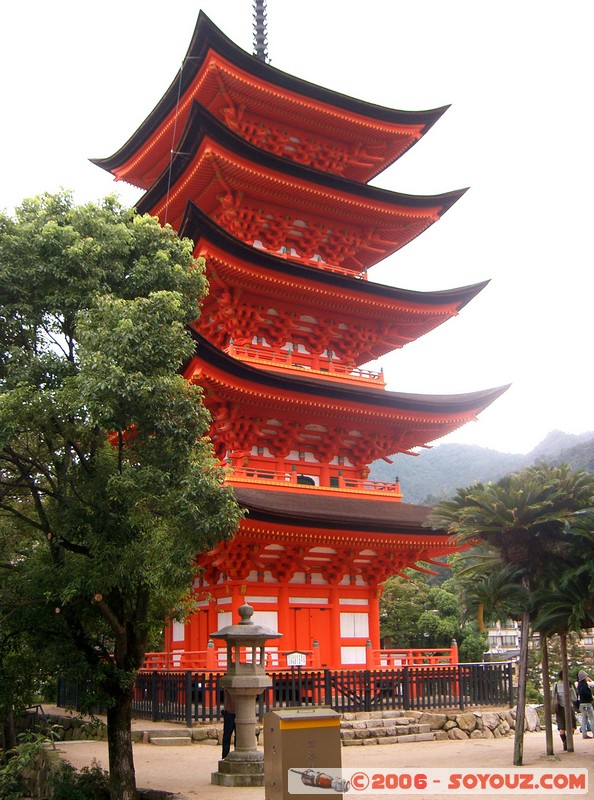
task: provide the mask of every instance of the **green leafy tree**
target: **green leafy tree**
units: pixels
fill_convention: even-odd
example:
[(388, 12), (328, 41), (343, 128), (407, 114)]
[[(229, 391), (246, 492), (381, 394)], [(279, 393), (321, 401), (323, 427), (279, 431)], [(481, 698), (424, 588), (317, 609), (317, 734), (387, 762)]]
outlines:
[(3, 760), (1, 752), (12, 753), (17, 745), (15, 711), (39, 702), (39, 693), (43, 684), (48, 678), (46, 665), (37, 648), (33, 647), (23, 623), (29, 601), (15, 592), (11, 582), (15, 562), (30, 555), (30, 551), (23, 549), (27, 538), (20, 535), (18, 521), (0, 517), (0, 725), (0, 764)]
[(429, 587), (425, 577), (416, 573), (410, 575), (409, 579), (398, 576), (393, 576), (386, 581), (380, 603), (380, 630), (382, 638), (387, 638), (392, 648), (416, 648), (425, 646), (422, 634), (418, 626), (418, 620), (420, 616), (429, 607)]
[[(543, 695), (547, 720), (547, 736), (552, 739), (549, 734), (550, 700), (548, 689), (551, 680), (548, 649), (548, 639), (556, 634), (559, 640), (563, 679), (566, 692), (572, 679), (571, 663), (586, 666), (591, 658), (587, 656), (580, 661), (568, 650), (573, 636), (577, 637), (582, 629), (594, 627), (594, 602), (592, 594), (594, 587), (594, 515), (591, 510), (576, 513), (566, 524), (566, 532), (572, 545), (572, 555), (570, 561), (561, 574), (552, 567), (545, 571), (541, 584), (534, 595), (535, 618), (532, 625), (541, 635), (543, 655), (542, 672), (542, 686), (548, 688)], [(566, 745), (568, 750), (573, 751), (573, 731), (568, 727)]]
[(186, 326), (199, 315), (197, 303), (206, 291), (203, 262), (192, 259), (192, 245), (150, 217), (142, 217), (109, 198), (97, 204), (75, 206), (69, 193), (26, 200), (13, 217), (0, 215), (0, 530), (10, 523), (18, 534), (4, 573), (14, 608), (5, 610), (12, 623), (18, 622), (54, 669), (67, 670), (88, 683), (90, 703), (100, 700), (106, 705), (112, 800), (134, 800), (136, 793), (130, 722), (134, 682), (150, 637), (168, 614), (182, 614), (196, 554), (233, 533), (241, 514), (206, 437), (209, 421), (198, 388), (184, 381), (179, 367), (192, 356), (194, 346)]
[[(502, 562), (516, 570), (522, 587), (528, 594), (537, 587), (545, 569), (553, 563), (559, 571), (570, 563), (572, 546), (565, 528), (566, 522), (578, 511), (591, 505), (594, 494), (594, 476), (582, 472), (574, 473), (566, 466), (556, 467), (540, 464), (503, 478), (496, 483), (484, 485), (480, 484), (458, 490), (455, 497), (436, 505), (430, 523), (436, 528), (446, 528), (463, 543), (483, 542), (497, 550)], [(528, 650), (531, 608), (525, 607), (521, 619), (521, 645), (519, 665), (517, 718), (515, 731), (514, 764), (522, 766)]]
[(460, 657), (466, 661), (480, 661), (486, 648), (486, 636), (479, 634), (474, 621), (465, 619), (464, 605), (461, 599), (461, 588), (452, 577), (438, 586), (431, 586), (428, 575), (411, 571), (409, 580), (399, 576), (390, 578), (386, 582), (380, 605), (381, 635), (389, 640), (390, 646), (398, 649), (421, 648), (449, 648), (454, 638), (459, 644)]
[(484, 656), (488, 646), (488, 638), (486, 633), (479, 631), (475, 625), (467, 625), (465, 628), (465, 634), (462, 639), (459, 646), (459, 658), (460, 662), (480, 663), (484, 661)]

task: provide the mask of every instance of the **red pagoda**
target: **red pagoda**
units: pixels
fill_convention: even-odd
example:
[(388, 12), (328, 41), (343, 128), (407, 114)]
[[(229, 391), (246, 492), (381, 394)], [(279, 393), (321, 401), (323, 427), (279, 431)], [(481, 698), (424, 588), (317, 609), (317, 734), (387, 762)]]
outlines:
[(335, 668), (370, 664), (370, 654), (379, 651), (379, 600), (384, 580), (419, 562), (430, 564), (456, 550), (446, 534), (423, 527), (429, 508), (403, 503), (399, 485), (370, 481), (369, 464), (428, 444), (473, 419), (507, 387), (454, 396), (432, 396), (386, 392), (383, 375), (365, 368), (366, 363), (416, 340), (459, 312), (485, 286), (485, 282), (448, 291), (418, 292), (372, 283), (367, 271), (434, 224), (464, 192), (457, 191), (435, 196), (411, 196), (368, 186), (368, 182), (413, 146), (447, 109), (407, 112), (372, 105), (289, 76), (236, 47), (201, 12), (183, 65), (168, 91), (129, 141), (112, 157), (94, 161), (116, 177), (145, 190), (137, 210), (154, 215), (195, 242), (195, 255), (205, 257), (210, 292), (192, 329), (196, 344), (195, 357), (184, 367), (187, 379), (201, 385), (212, 420), (210, 435), (240, 504), (248, 511), (235, 537), (198, 556), (194, 592), (198, 610), (184, 623), (173, 623), (167, 631), (167, 665), (198, 666), (223, 664), (224, 655), (213, 649), (209, 634), (231, 623), (244, 601), (255, 608), (254, 620), (282, 633), (282, 648), (269, 651), (270, 666), (281, 667), (296, 663)]

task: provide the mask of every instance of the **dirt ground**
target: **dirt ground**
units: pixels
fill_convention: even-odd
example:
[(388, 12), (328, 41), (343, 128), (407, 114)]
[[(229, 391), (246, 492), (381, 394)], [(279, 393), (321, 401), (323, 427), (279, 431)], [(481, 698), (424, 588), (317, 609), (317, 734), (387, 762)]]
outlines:
[[(217, 770), (221, 750), (213, 745), (168, 746), (141, 743), (133, 745), (138, 788), (170, 791), (192, 800), (265, 800), (265, 787), (245, 788), (223, 787), (211, 784), (211, 773)], [(411, 768), (411, 772), (425, 769), (512, 768), (514, 739), (510, 737), (502, 739), (449, 740), (445, 741), (347, 747), (342, 747), (342, 766), (364, 770), (378, 769)], [(583, 740), (578, 733), (575, 739), (575, 753), (563, 753), (558, 735), (554, 735), (555, 756), (546, 756), (544, 731), (525, 735), (523, 772), (542, 768), (551, 771), (585, 768), (589, 770), (589, 791), (580, 795), (555, 791), (512, 794), (493, 793), (486, 790), (461, 792), (408, 794), (395, 791), (390, 795), (357, 793), (361, 797), (370, 798), (397, 797), (401, 800), (425, 798), (460, 798), (479, 797), (484, 800), (506, 797), (547, 797), (559, 800), (580, 797), (594, 798), (594, 739)], [(108, 765), (106, 742), (66, 742), (58, 745), (62, 757), (78, 768), (97, 762), (106, 770)]]

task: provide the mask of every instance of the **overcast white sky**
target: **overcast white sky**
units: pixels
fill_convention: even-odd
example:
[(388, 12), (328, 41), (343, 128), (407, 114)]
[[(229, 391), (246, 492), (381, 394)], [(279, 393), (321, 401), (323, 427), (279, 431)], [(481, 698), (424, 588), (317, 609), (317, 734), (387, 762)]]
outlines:
[[(485, 2), (478, 0), (268, 0), (269, 56), (274, 67), (329, 88), (393, 108), (417, 110), (452, 104), (448, 111), (417, 146), (373, 182), (384, 188), (414, 194), (435, 194), (467, 186), (471, 190), (429, 231), (371, 271), (370, 280), (420, 290), (451, 288), (491, 278), (491, 283), (459, 316), (417, 342), (381, 360), (390, 390), (434, 394), (460, 393), (511, 383), (511, 388), (478, 419), (444, 440), (476, 444), (508, 452), (528, 452), (553, 429), (574, 433), (594, 430), (592, 407), (592, 195), (594, 183), (592, 104), (594, 5), (590, 0), (504, 0)], [(0, 208), (10, 211), (26, 197), (63, 187), (74, 190), (77, 201), (95, 200), (115, 190), (130, 205), (140, 197), (138, 191), (115, 182), (87, 159), (111, 155), (128, 139), (172, 82), (189, 44), (200, 7), (239, 46), (252, 52), (252, 0), (103, 0), (99, 3), (70, 0), (22, 0), (0, 5), (0, 93), (2, 106)]]

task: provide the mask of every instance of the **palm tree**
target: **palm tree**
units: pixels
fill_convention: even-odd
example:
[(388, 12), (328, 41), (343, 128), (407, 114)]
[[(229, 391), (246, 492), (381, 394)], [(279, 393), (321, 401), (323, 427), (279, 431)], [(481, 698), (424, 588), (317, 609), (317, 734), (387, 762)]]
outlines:
[[(569, 676), (567, 650), (567, 635), (572, 632), (579, 633), (582, 629), (594, 627), (594, 513), (591, 509), (573, 514), (568, 521), (565, 529), (573, 549), (573, 566), (568, 565), (561, 577), (552, 569), (548, 579), (543, 580), (543, 585), (534, 595), (534, 605), (537, 611), (533, 621), (533, 628), (539, 631), (544, 644), (548, 637), (556, 633), (560, 637), (563, 677), (565, 692), (569, 692)], [(569, 751), (573, 750), (573, 726), (567, 725), (567, 744)], [(548, 734), (549, 725), (548, 693), (545, 693), (545, 716)], [(543, 665), (543, 686), (547, 686), (550, 678)]]
[(519, 571), (512, 565), (498, 561), (485, 572), (483, 566), (479, 563), (465, 569), (456, 575), (463, 588), (463, 594), (468, 610), (476, 613), (478, 627), (481, 632), (485, 631), (487, 624), (508, 619), (516, 620), (520, 618), (523, 610), (529, 603), (529, 596), (519, 582)]
[[(433, 528), (448, 529), (461, 544), (486, 543), (497, 550), (503, 563), (516, 571), (519, 583), (527, 593), (531, 593), (546, 565), (554, 561), (558, 564), (567, 564), (571, 561), (572, 547), (565, 525), (575, 512), (591, 506), (594, 498), (594, 475), (583, 472), (572, 472), (567, 465), (555, 467), (545, 464), (539, 464), (503, 478), (493, 484), (477, 484), (465, 489), (459, 489), (453, 499), (439, 503), (434, 509), (429, 521)], [(530, 632), (530, 608), (526, 606), (521, 614), (521, 641), (518, 671), (518, 692), (513, 765), (521, 766), (523, 762), (523, 739), (524, 733), (528, 647)]]
[[(576, 571), (570, 570), (563, 575), (558, 586), (550, 589), (542, 588), (535, 594), (535, 605), (539, 609), (533, 621), (533, 628), (539, 631), (543, 639), (555, 633), (559, 636), (561, 644), (563, 679), (566, 684), (564, 691), (568, 691), (569, 681), (569, 674), (567, 654), (567, 637), (571, 632), (578, 633), (585, 628), (594, 627), (594, 599), (592, 595), (592, 576), (578, 567)], [(567, 736), (568, 749), (573, 750), (572, 731), (568, 725)], [(587, 566), (592, 570), (593, 558), (589, 557)]]

